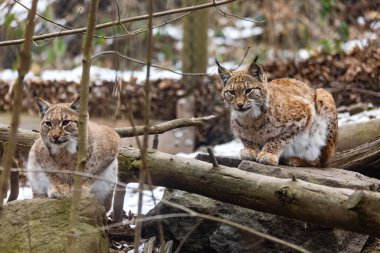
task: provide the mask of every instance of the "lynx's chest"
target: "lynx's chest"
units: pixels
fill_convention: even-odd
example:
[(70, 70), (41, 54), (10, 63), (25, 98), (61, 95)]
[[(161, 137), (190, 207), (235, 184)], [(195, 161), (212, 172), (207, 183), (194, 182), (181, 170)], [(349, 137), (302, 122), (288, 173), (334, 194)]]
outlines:
[(232, 112), (231, 115), (231, 128), (235, 136), (241, 140), (242, 140), (243, 144), (253, 144), (261, 146), (267, 142), (271, 138), (278, 135), (283, 130), (282, 126), (268, 117), (256, 118), (252, 118), (246, 115), (242, 115)]

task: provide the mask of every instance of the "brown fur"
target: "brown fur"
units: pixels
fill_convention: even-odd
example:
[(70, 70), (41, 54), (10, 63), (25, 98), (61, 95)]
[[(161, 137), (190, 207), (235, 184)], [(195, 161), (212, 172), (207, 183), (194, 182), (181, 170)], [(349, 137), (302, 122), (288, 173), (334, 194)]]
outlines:
[[(78, 114), (79, 108), (79, 101), (78, 99), (71, 103), (63, 103), (53, 105), (37, 97), (36, 101), (41, 113), (42, 118), (41, 122), (40, 135), (31, 148), (28, 161), (28, 178), (31, 184), (34, 195), (46, 195), (51, 198), (59, 197), (71, 193), (74, 181), (72, 175), (56, 172), (32, 172), (32, 170), (50, 170), (61, 171), (65, 170), (74, 171), (77, 163)], [(114, 186), (116, 182), (117, 172), (117, 156), (119, 149), (120, 138), (116, 132), (110, 128), (88, 121), (88, 129), (87, 160), (84, 173), (97, 176), (103, 177), (106, 181), (87, 177), (83, 177), (83, 182), (82, 190), (86, 192), (90, 192), (96, 195), (105, 205), (108, 211), (111, 205)]]
[(327, 166), (329, 161), (335, 152), (337, 133), (337, 115), (334, 101), (330, 93), (323, 89), (314, 90), (306, 84), (297, 80), (287, 78), (274, 80), (268, 83), (266, 76), (261, 66), (253, 62), (247, 70), (237, 71), (230, 71), (219, 65), (218, 71), (224, 84), (222, 95), (226, 103), (231, 109), (231, 127), (236, 136), (242, 141), (244, 148), (240, 153), (242, 159), (255, 160), (261, 163), (272, 165), (277, 165), (281, 159), (285, 164), (292, 166)]

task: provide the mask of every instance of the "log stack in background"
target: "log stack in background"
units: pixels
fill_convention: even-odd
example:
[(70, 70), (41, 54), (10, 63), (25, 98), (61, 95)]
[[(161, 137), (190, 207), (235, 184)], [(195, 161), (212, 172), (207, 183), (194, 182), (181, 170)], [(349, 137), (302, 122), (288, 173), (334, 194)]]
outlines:
[[(337, 106), (361, 102), (371, 102), (380, 106), (380, 99), (378, 95), (380, 91), (380, 48), (372, 46), (365, 50), (355, 49), (349, 55), (342, 53), (333, 55), (325, 53), (315, 55), (306, 60), (298, 62), (290, 60), (284, 62), (276, 61), (264, 64), (264, 69), (268, 74), (269, 79), (288, 77), (299, 79), (310, 84), (314, 87), (323, 87), (328, 89), (333, 93)], [(134, 79), (130, 81), (121, 81), (117, 83), (97, 80), (91, 84), (89, 106), (91, 116), (109, 118), (116, 113), (117, 118), (126, 118), (129, 110), (136, 119), (143, 119), (144, 91)], [(217, 76), (198, 78), (195, 89), (196, 117), (213, 114), (217, 116), (216, 120), (209, 123), (205, 132), (198, 135), (197, 141), (198, 145), (205, 144), (211, 145), (228, 141), (232, 138), (228, 125), (228, 110), (224, 105), (221, 95), (222, 86)], [(23, 108), (26, 113), (37, 114), (37, 109), (34, 104), (34, 96), (39, 96), (55, 103), (71, 101), (79, 94), (79, 84), (72, 82), (31, 79), (25, 82), (24, 91)], [(185, 95), (185, 87), (181, 80), (166, 79), (153, 80), (151, 84), (152, 108), (152, 117), (157, 120), (167, 120), (176, 118), (176, 103), (178, 99)], [(12, 83), (0, 80), (0, 112), (10, 111), (12, 107), (11, 98)]]

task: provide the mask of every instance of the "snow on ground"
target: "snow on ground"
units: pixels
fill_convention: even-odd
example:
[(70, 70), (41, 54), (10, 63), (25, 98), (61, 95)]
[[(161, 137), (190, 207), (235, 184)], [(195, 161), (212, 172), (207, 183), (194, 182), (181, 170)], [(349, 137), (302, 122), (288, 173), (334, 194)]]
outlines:
[(341, 126), (347, 124), (352, 124), (364, 122), (375, 119), (380, 119), (380, 108), (376, 108), (376, 109), (369, 110), (350, 116), (349, 113), (339, 113), (338, 116), (338, 120), (339, 126)]
[[(138, 183), (130, 183), (128, 185), (124, 201), (124, 210), (129, 211), (130, 209), (133, 213), (137, 214), (138, 204)], [(145, 214), (155, 206), (152, 194), (153, 192), (153, 195), (156, 200), (156, 204), (162, 199), (164, 192), (165, 188), (163, 187), (156, 187), (152, 192), (149, 190), (144, 190), (143, 193), (143, 200), (142, 213)]]

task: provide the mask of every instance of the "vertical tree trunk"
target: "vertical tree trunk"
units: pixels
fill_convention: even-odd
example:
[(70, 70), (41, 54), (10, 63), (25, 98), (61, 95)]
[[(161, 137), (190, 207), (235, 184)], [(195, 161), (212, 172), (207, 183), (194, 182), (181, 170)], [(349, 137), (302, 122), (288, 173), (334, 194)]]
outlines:
[[(182, 71), (189, 73), (203, 73), (207, 71), (208, 60), (207, 47), (208, 13), (208, 9), (202, 9), (194, 12), (187, 16), (183, 20), (183, 37), (182, 60)], [(186, 86), (188, 94), (191, 94), (194, 88), (197, 78), (193, 76), (183, 76), (183, 80)], [(198, 4), (203, 4), (209, 1), (204, 0), (200, 0)], [(184, 1), (187, 5), (192, 3), (194, 1), (190, 1), (186, 0), (188, 1)]]

